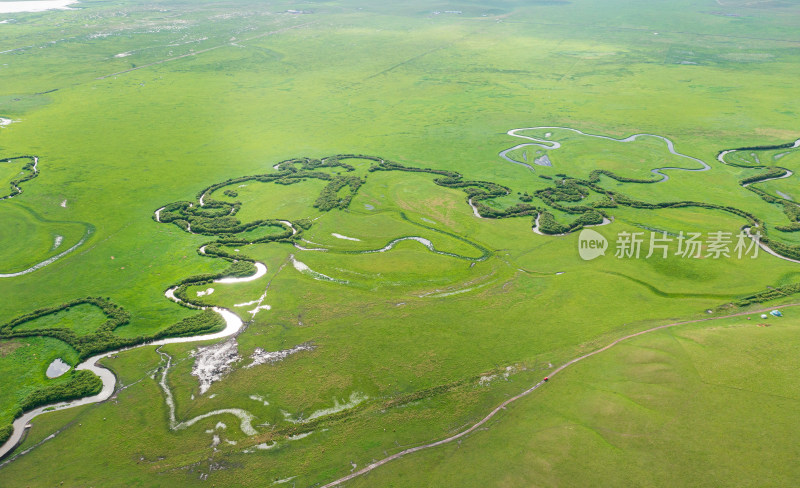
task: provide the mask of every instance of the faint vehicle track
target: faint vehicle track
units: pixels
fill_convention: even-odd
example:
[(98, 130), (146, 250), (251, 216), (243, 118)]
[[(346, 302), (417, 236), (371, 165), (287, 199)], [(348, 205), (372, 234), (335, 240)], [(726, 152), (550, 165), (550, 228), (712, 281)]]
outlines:
[[(748, 311), (717, 317), (675, 322), (655, 327), (622, 337), (601, 348), (573, 359), (553, 370), (548, 376), (521, 393), (504, 401), (483, 418), (465, 430), (444, 439), (404, 450), (368, 465), (360, 470), (322, 486), (321, 488), (329, 488), (340, 485), (392, 461), (412, 453), (447, 444), (464, 437), (477, 430), (510, 404), (528, 395), (545, 384), (547, 380), (570, 366), (583, 360), (608, 350), (620, 343), (627, 340), (656, 331), (682, 325), (711, 321), (766, 312), (777, 307), (770, 307), (762, 309)], [(780, 306), (782, 308), (800, 306), (800, 302)]]

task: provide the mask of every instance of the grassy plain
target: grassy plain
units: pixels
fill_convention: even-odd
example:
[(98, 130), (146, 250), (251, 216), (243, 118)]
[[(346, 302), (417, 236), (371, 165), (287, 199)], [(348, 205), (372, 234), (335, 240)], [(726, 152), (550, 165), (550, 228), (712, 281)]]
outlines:
[(798, 454), (794, 421), (785, 414), (797, 408), (800, 397), (794, 377), (797, 367), (796, 340), (799, 325), (797, 309), (786, 309), (786, 320), (765, 320), (740, 318), (661, 331), (630, 340), (605, 353), (589, 359), (560, 374), (545, 389), (508, 408), (505, 419), (495, 421), (460, 444), (422, 453), (370, 474), (347, 486), (614, 486), (792, 486), (800, 475), (793, 460)]
[(66, 344), (56, 339), (39, 337), (24, 338), (0, 341), (0, 372), (3, 376), (3, 393), (0, 397), (0, 424), (10, 423), (20, 404), (28, 394), (41, 387), (63, 383), (68, 377), (48, 379), (45, 373), (51, 362), (59, 357), (73, 368), (78, 362), (78, 354)]
[[(130, 2), (82, 2), (82, 10), (6, 15), (16, 21), (0, 25), (2, 77), (0, 115), (20, 121), (0, 129), (0, 157), (37, 154), (42, 174), (24, 185), (24, 194), (0, 203), (0, 272), (20, 270), (52, 255), (53, 234), (65, 235), (64, 247), (82, 236), (85, 221), (95, 228), (84, 246), (46, 268), (0, 282), (0, 321), (86, 295), (109, 297), (134, 315), (117, 333), (123, 336), (149, 335), (192, 313), (163, 298), (164, 289), (190, 275), (222, 271), (226, 263), (198, 255), (197, 247), (211, 240), (153, 220), (153, 211), (173, 201), (194, 200), (200, 188), (231, 178), (264, 172), (285, 158), (353, 153), (381, 156), (406, 165), (458, 171), (468, 179), (492, 181), (512, 188), (497, 206), (517, 204), (514, 195), (553, 185), (538, 175), (586, 177), (595, 168), (646, 179), (653, 167), (683, 165), (658, 142), (615, 143), (552, 131), (564, 146), (549, 153), (554, 165), (531, 170), (501, 160), (496, 153), (524, 141), (505, 134), (516, 127), (565, 126), (617, 138), (644, 132), (670, 137), (678, 150), (712, 164), (710, 172), (669, 171), (670, 181), (657, 184), (621, 183), (602, 176), (600, 185), (648, 202), (695, 200), (747, 209), (772, 226), (788, 223), (782, 211), (737, 184), (760, 170), (721, 165), (714, 160), (719, 150), (797, 139), (797, 6), (770, 4), (756, 8), (701, 2), (576, 2), (395, 3), (317, 2), (313, 4), (170, 2), (162, 10)], [(0, 469), (2, 486), (218, 484), (262, 485), (289, 478), (300, 487), (330, 481), (389, 453), (444, 437), (474, 422), (509, 395), (522, 391), (555, 366), (622, 335), (681, 318), (699, 317), (734, 298), (800, 280), (796, 265), (761, 253), (758, 259), (579, 259), (576, 235), (542, 237), (531, 232), (531, 216), (499, 220), (475, 219), (462, 191), (436, 186), (432, 175), (375, 171), (346, 209), (321, 213), (312, 206), (323, 184), (315, 179), (292, 185), (257, 183), (234, 189), (241, 207), (242, 221), (260, 218), (316, 219), (303, 238), (332, 252), (303, 252), (286, 243), (248, 246), (240, 251), (268, 265), (268, 274), (256, 282), (217, 286), (203, 301), (249, 315), (240, 305), (266, 294), (271, 310), (259, 312), (236, 341), (240, 361), (203, 396), (192, 373), (194, 344), (165, 347), (176, 361), (168, 376), (179, 420), (223, 408), (243, 408), (255, 415), (258, 435), (247, 436), (232, 415), (209, 417), (184, 430), (171, 431), (162, 390), (151, 376), (160, 363), (151, 346), (106, 360), (125, 388), (106, 403), (38, 417), (19, 452), (58, 431), (59, 435)], [(353, 485), (673, 485), (696, 478), (698, 485), (763, 479), (773, 466), (775, 486), (793, 485), (796, 427), (789, 413), (798, 399), (789, 378), (797, 334), (795, 317), (772, 327), (700, 326), (658, 333), (594, 357), (496, 418), (488, 431), (380, 469)], [(610, 208), (615, 223), (595, 229), (613, 240), (618, 231), (737, 231), (746, 222), (721, 211), (694, 208), (651, 210)], [(24, 390), (44, 383), (41, 361), (23, 372), (15, 354), (70, 355), (50, 344), (17, 349), (0, 359), (0, 367), (20, 381), (0, 388), (0, 405), (12, 405)], [(492, 251), (491, 258), (477, 263), (431, 253), (417, 242), (401, 242), (391, 252), (359, 255), (341, 252), (378, 249), (399, 236), (420, 235), (442, 250), (468, 256), (480, 254), (469, 244), (421, 225), (455, 234)], [(316, 347), (276, 363), (244, 368), (256, 348), (277, 352), (307, 342)], [(354, 393), (368, 400), (310, 426), (289, 422), (349, 401)], [(291, 254), (314, 270), (349, 284), (316, 281), (291, 266)], [(750, 370), (761, 371), (754, 393), (735, 390)], [(793, 191), (794, 177), (760, 184), (766, 190)], [(769, 461), (756, 464), (746, 452), (757, 452)], [(791, 170), (795, 154), (777, 160)], [(709, 464), (720, 470), (698, 478)], [(575, 217), (554, 212), (563, 223)]]
[(43, 219), (29, 209), (21, 205), (3, 205), (0, 209), (0, 216), (5, 224), (0, 232), (0, 244), (4, 249), (1, 273), (10, 273), (19, 272), (62, 252), (78, 243), (92, 227), (76, 222), (66, 222), (48, 221)]

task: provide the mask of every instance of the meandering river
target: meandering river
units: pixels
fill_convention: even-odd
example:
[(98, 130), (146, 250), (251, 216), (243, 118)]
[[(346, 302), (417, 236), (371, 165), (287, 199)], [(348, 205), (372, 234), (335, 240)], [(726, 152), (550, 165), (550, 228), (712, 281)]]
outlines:
[(607, 136), (586, 133), (574, 128), (551, 126), (534, 127), (511, 129), (506, 133), (511, 136), (533, 141), (516, 145), (499, 153), (500, 157), (511, 163), (521, 165), (533, 170), (535, 167), (525, 162), (518, 161), (508, 156), (511, 151), (532, 146), (552, 150), (561, 148), (561, 143), (549, 139), (550, 133), (546, 134), (546, 138), (539, 138), (518, 134), (519, 131), (540, 130), (567, 130), (588, 137), (625, 143), (632, 142), (641, 137), (650, 137), (665, 141), (668, 150), (671, 154), (691, 160), (700, 164), (700, 168), (662, 167), (651, 169), (650, 172), (661, 177), (660, 183), (666, 181), (670, 178), (661, 171), (668, 170), (693, 171), (705, 171), (711, 168), (708, 164), (699, 159), (676, 151), (672, 140), (663, 136), (646, 133), (635, 134), (625, 138), (619, 139)]
[[(227, 309), (215, 307), (211, 308), (224, 319), (226, 326), (222, 331), (210, 334), (204, 334), (187, 337), (169, 338), (106, 352), (91, 357), (79, 364), (75, 369), (91, 371), (101, 379), (103, 386), (101, 391), (96, 395), (66, 402), (61, 402), (40, 407), (25, 413), (13, 422), (13, 432), (11, 436), (0, 448), (0, 460), (12, 451), (22, 439), (26, 429), (34, 418), (44, 413), (102, 402), (111, 397), (115, 390), (116, 384), (116, 377), (111, 371), (97, 364), (100, 360), (135, 348), (181, 343), (199, 342), (215, 340), (231, 336), (239, 332), (244, 324), (238, 315)], [(242, 278), (226, 278), (224, 283), (232, 283), (252, 281), (256, 275), (261, 276), (266, 273), (266, 266), (262, 263), (256, 262), (258, 271), (255, 275)], [(181, 300), (173, 295), (170, 298), (177, 302)]]

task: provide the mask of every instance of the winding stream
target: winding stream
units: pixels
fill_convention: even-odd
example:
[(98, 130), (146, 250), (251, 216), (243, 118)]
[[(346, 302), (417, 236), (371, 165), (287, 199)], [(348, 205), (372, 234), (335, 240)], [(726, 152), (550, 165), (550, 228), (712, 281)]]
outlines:
[(252, 427), (253, 415), (242, 409), (234, 408), (217, 410), (203, 414), (182, 422), (178, 422), (176, 418), (176, 409), (174, 399), (172, 392), (167, 384), (167, 377), (172, 361), (172, 357), (168, 354), (162, 351), (160, 347), (155, 351), (166, 361), (166, 365), (163, 370), (159, 384), (165, 395), (165, 400), (169, 410), (170, 429), (175, 430), (179, 430), (187, 428), (201, 420), (220, 414), (230, 414), (239, 418), (241, 431), (249, 436), (256, 435), (258, 432)]
[[(418, 242), (425, 246), (431, 252), (442, 255), (459, 258), (464, 258), (475, 261), (484, 261), (489, 256), (483, 256), (475, 258), (437, 250), (430, 240), (419, 236), (407, 236), (391, 240), (387, 245), (382, 248), (378, 249), (354, 251), (347, 251), (346, 254), (364, 254), (381, 253), (386, 252), (394, 248), (396, 244), (403, 241), (410, 240)], [(293, 245), (298, 249), (304, 251), (327, 252), (331, 250), (324, 248), (305, 248), (296, 243)], [(293, 227), (291, 222), (287, 221), (279, 221), (283, 224), (287, 226), (293, 231), (293, 236), (298, 231)], [(330, 278), (331, 281), (344, 282), (343, 280), (338, 280)], [(477, 218), (482, 218), (477, 212), (474, 208)], [(306, 265), (304, 263), (300, 263), (301, 267)], [(320, 273), (312, 272), (323, 276)], [(295, 261), (293, 256), (291, 260)], [(353, 241), (353, 238), (348, 239)]]
[[(22, 271), (9, 273), (0, 273), (0, 278), (11, 278), (20, 276), (31, 273), (37, 270), (45, 267), (53, 263), (74, 251), (79, 247), (84, 244), (93, 231), (92, 226), (87, 226), (86, 232), (77, 244), (62, 252), (30, 267)], [(24, 191), (18, 185), (13, 184), (16, 193), (0, 198), (0, 200), (3, 200), (15, 197), (21, 194)], [(39, 156), (32, 156), (33, 164), (32, 168), (34, 177), (39, 174), (38, 164), (39, 160)], [(55, 249), (59, 247), (63, 240), (63, 235), (60, 240), (57, 237), (53, 249)], [(61, 206), (65, 207), (66, 199)], [(9, 119), (1, 119), (10, 121)]]
[[(759, 247), (769, 254), (778, 258), (784, 260), (791, 262), (800, 264), (800, 260), (796, 260), (782, 255), (771, 249), (768, 245), (764, 243), (759, 239), (757, 243)], [(755, 237), (750, 233), (751, 227), (747, 226), (742, 229), (745, 233), (751, 240), (756, 241)]]
[(0, 273), (0, 278), (10, 278), (24, 275), (35, 271), (49, 265), (65, 256), (69, 254), (85, 243), (93, 231), (88, 227), (87, 230), (83, 237), (74, 245), (68, 249), (29, 268), (22, 271), (11, 273)]
[[(455, 434), (440, 440), (405, 449), (401, 451), (378, 460), (373, 460), (370, 464), (359, 470), (322, 486), (321, 488), (333, 488), (373, 470), (392, 461), (413, 453), (447, 444), (467, 436), (478, 429), (495, 416), (505, 409), (508, 405), (521, 399), (547, 384), (554, 376), (577, 363), (606, 351), (621, 343), (637, 337), (657, 331), (684, 325), (700, 323), (760, 313), (775, 309), (775, 307), (736, 313), (723, 316), (674, 322), (627, 335), (613, 341), (605, 346), (568, 361), (549, 373), (547, 377), (539, 381), (524, 391), (504, 401), (480, 420), (468, 427)], [(783, 308), (799, 306), (800, 302), (782, 305)]]
[[(479, 262), (488, 259), (486, 255), (475, 257), (465, 256), (436, 249), (432, 241), (426, 238), (418, 236), (406, 236), (404, 237), (396, 238), (392, 240), (382, 248), (377, 249), (342, 251), (343, 253), (357, 255), (364, 254), (383, 253), (391, 250), (399, 243), (403, 241), (413, 241), (418, 242), (427, 248), (431, 252), (436, 254)], [(305, 248), (295, 243), (296, 248), (303, 251), (329, 252), (331, 250), (324, 248)]]
[(786, 171), (788, 171), (784, 175), (765, 179), (752, 182), (741, 185), (742, 187), (746, 187), (752, 185), (752, 184), (763, 183), (769, 181), (777, 180), (787, 178), (793, 175), (792, 171), (787, 169)]
[(474, 204), (471, 197), (468, 200), (469, 205), (471, 208), (475, 217), (479, 219), (483, 219), (483, 218), (480, 214), (477, 208)]
[(374, 250), (356, 251), (352, 252), (355, 254), (362, 254), (381, 253), (386, 252), (392, 249), (400, 242), (409, 240), (418, 242), (424, 246), (430, 251), (436, 254), (459, 258), (465, 258), (474, 261), (484, 261), (488, 256), (473, 257), (463, 256), (453, 253), (438, 250), (429, 239), (417, 236), (409, 236), (407, 237), (402, 237), (394, 239), (382, 248)]
[[(33, 172), (31, 178), (24, 180), (27, 181), (35, 177), (39, 174), (38, 165), (39, 160), (38, 156), (23, 156), (21, 157), (9, 158), (0, 160), (0, 162), (9, 162), (15, 159), (33, 159), (33, 163), (34, 163), (32, 168)], [(17, 196), (23, 193), (23, 189), (15, 183), (13, 181), (10, 186), (17, 192), (5, 196), (0, 198), (0, 200), (4, 200), (12, 198)]]
[(632, 142), (641, 137), (651, 137), (659, 139), (665, 142), (670, 153), (677, 156), (689, 159), (698, 163), (703, 167), (699, 168), (662, 167), (651, 169), (650, 172), (662, 178), (658, 182), (666, 182), (670, 177), (662, 172), (666, 170), (697, 171), (706, 171), (711, 169), (710, 165), (699, 159), (676, 151), (672, 140), (663, 136), (645, 133), (635, 134), (623, 139), (618, 139), (607, 136), (585, 133), (580, 130), (566, 127), (548, 126), (539, 127), (519, 128), (510, 130), (506, 133), (510, 136), (529, 140), (534, 142), (522, 143), (500, 152), (499, 156), (509, 162), (527, 167), (532, 170), (535, 170), (534, 166), (524, 162), (518, 161), (508, 156), (509, 153), (515, 150), (530, 146), (539, 147), (550, 150), (555, 150), (560, 148), (561, 144), (556, 141), (518, 134), (519, 131), (548, 129), (555, 130), (567, 130), (584, 136), (624, 143), (628, 142)]
[[(728, 150), (722, 151), (717, 155), (717, 159), (720, 163), (728, 165), (724, 158), (728, 154), (744, 150), (747, 149), (732, 149)], [(792, 146), (791, 146), (786, 149), (793, 149), (800, 148), (800, 139), (797, 139)], [(770, 148), (763, 148), (760, 150), (770, 150)], [(777, 147), (773, 147), (772, 149), (777, 149)], [(786, 153), (783, 153), (784, 156)]]
[[(90, 357), (78, 365), (75, 370), (91, 371), (102, 380), (102, 389), (98, 394), (80, 399), (43, 406), (25, 413), (13, 422), (13, 434), (0, 448), (0, 460), (16, 448), (32, 420), (43, 413), (102, 402), (110, 398), (115, 392), (117, 380), (113, 372), (97, 364), (101, 360), (137, 348), (173, 344), (211, 341), (233, 336), (243, 329), (244, 323), (240, 317), (228, 309), (217, 307), (210, 308), (222, 317), (226, 325), (222, 331), (210, 334), (164, 339), (110, 351)], [(673, 142), (668, 138), (651, 134), (636, 134), (623, 139), (585, 133), (576, 129), (561, 127), (534, 127), (508, 130), (508, 135), (534, 141), (520, 144), (499, 153), (500, 157), (512, 163), (525, 166), (533, 170), (533, 166), (510, 158), (507, 153), (530, 145), (552, 150), (560, 148), (561, 144), (555, 141), (517, 134), (518, 130), (553, 129), (568, 130), (584, 136), (620, 142), (632, 142), (641, 137), (653, 137), (664, 141), (670, 153), (700, 163), (701, 168), (662, 167), (649, 170), (654, 174), (661, 176), (661, 183), (670, 178), (661, 171), (670, 170), (693, 171), (707, 171), (711, 167), (701, 160), (675, 151)], [(240, 418), (242, 431), (249, 436), (257, 432), (251, 427), (252, 416), (242, 409), (225, 409), (213, 411), (179, 423), (176, 418), (173, 395), (166, 385), (166, 377), (172, 359), (167, 353), (157, 350), (167, 363), (159, 383), (165, 393), (170, 411), (170, 429), (179, 429), (188, 427), (200, 420), (218, 414), (231, 414)], [(530, 393), (545, 383), (539, 382), (528, 390), (506, 401), (479, 422), (468, 429), (446, 439), (406, 450), (379, 461), (349, 476), (325, 486), (334, 486), (406, 454), (447, 443), (469, 434), (486, 422), (508, 404)], [(421, 243), (430, 251), (438, 254), (457, 257), (463, 256), (437, 250), (431, 241), (422, 237), (412, 236), (394, 239), (381, 249), (352, 252), (358, 254), (386, 252), (402, 241), (411, 240)], [(624, 340), (659, 329), (699, 321), (687, 321), (661, 326), (624, 337), (603, 348), (566, 363), (554, 371), (551, 376), (581, 360), (606, 350)], [(71, 252), (84, 243), (91, 232), (91, 229), (77, 244), (63, 252), (24, 271), (8, 274), (0, 274), (0, 278), (18, 276), (34, 271), (51, 263)], [(254, 281), (267, 274), (267, 266), (260, 262), (255, 262), (256, 273), (247, 277), (218, 279), (214, 283), (229, 284)], [(191, 308), (206, 309), (182, 301), (174, 293), (177, 287), (165, 291), (166, 298)], [(765, 251), (782, 259), (798, 263), (800, 262), (779, 255), (764, 244), (758, 243)], [(302, 272), (310, 270), (304, 264), (293, 259), (293, 266)], [(160, 216), (165, 206), (155, 211), (155, 220), (161, 223)], [(470, 198), (469, 203), (476, 217), (481, 218)], [(537, 215), (533, 231), (540, 234), (538, 227), (539, 215)], [(297, 230), (287, 221), (281, 221), (296, 234)], [(773, 179), (788, 178), (793, 172), (787, 174)], [(479, 258), (468, 258), (476, 261), (485, 260), (486, 256)], [(602, 226), (612, 222), (608, 219), (603, 219)], [(204, 205), (203, 194), (199, 200), (200, 206)], [(717, 159), (723, 162), (724, 151)], [(199, 250), (201, 254), (205, 254), (203, 245)], [(799, 139), (793, 147), (800, 147)], [(749, 234), (749, 228), (744, 229)]]
[[(66, 402), (61, 402), (40, 407), (25, 413), (13, 422), (13, 432), (11, 436), (0, 448), (0, 460), (18, 445), (31, 421), (36, 417), (47, 412), (61, 410), (102, 402), (111, 397), (115, 390), (116, 384), (116, 376), (109, 370), (97, 364), (99, 360), (133, 349), (151, 346), (161, 346), (171, 344), (210, 341), (232, 336), (236, 334), (243, 328), (244, 324), (238, 315), (225, 308), (212, 307), (213, 311), (217, 313), (224, 319), (226, 326), (223, 330), (215, 333), (184, 337), (169, 338), (140, 344), (95, 355), (80, 363), (75, 369), (91, 371), (102, 380), (102, 390), (96, 395)], [(186, 427), (199, 420), (218, 413), (230, 413), (240, 417), (243, 429), (247, 427), (244, 420), (234, 409), (228, 409), (215, 411), (185, 422), (177, 424), (174, 419), (174, 406), (171, 412), (171, 428), (181, 428)], [(251, 281), (265, 274), (267, 269), (263, 263), (256, 262), (257, 271), (256, 275), (242, 278), (231, 278), (216, 281), (222, 283), (235, 283)], [(167, 298), (192, 308), (200, 308), (187, 303), (182, 303), (180, 299), (174, 295), (175, 288), (171, 288), (164, 293)], [(171, 392), (168, 398), (168, 405), (171, 398)]]
[(214, 283), (227, 284), (246, 282), (254, 281), (264, 276), (267, 272), (267, 267), (263, 263), (259, 262), (255, 262), (254, 264), (257, 270), (256, 273), (250, 276), (242, 278), (231, 277), (227, 278), (222, 278), (214, 281)]
[[(571, 233), (577, 232), (578, 229), (567, 233), (555, 234), (547, 234), (542, 232), (539, 228), (539, 219), (541, 214), (537, 214), (534, 223), (532, 230), (536, 234), (544, 236), (562, 236), (567, 235)], [(603, 221), (598, 224), (590, 224), (581, 226), (584, 228), (605, 226), (613, 222), (613, 216), (611, 220), (610, 218), (603, 217)]]

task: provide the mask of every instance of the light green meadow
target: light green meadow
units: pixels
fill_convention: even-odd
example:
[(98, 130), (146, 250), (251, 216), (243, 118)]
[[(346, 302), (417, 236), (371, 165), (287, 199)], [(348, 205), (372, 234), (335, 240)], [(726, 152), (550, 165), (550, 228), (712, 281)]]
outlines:
[[(52, 335), (56, 328), (84, 338), (108, 320), (99, 308), (85, 303), (3, 330), (16, 317), (86, 297), (100, 297), (130, 312), (130, 321), (110, 333), (121, 342), (155, 335), (197, 312), (165, 298), (165, 291), (194, 276), (222, 274), (235, 260), (264, 263), (266, 274), (250, 282), (197, 282), (178, 292), (199, 306), (228, 308), (246, 323), (235, 338), (133, 348), (100, 360), (117, 378), (115, 394), (108, 401), (37, 416), (19, 446), (0, 462), (0, 486), (323, 486), (391, 455), (460, 433), (564, 363), (633, 333), (680, 321), (712, 319), (645, 334), (579, 362), (458, 441), (401, 457), (343, 486), (797, 486), (797, 404), (798, 310), (787, 306), (784, 318), (759, 319), (760, 311), (798, 303), (799, 264), (767, 254), (713, 258), (703, 246), (700, 259), (681, 257), (673, 239), (666, 255), (646, 258), (649, 235), (728, 232), (734, 243), (751, 215), (763, 225), (772, 245), (800, 246), (800, 233), (790, 230), (792, 202), (800, 202), (797, 175), (741, 186), (740, 181), (779, 167), (800, 173), (800, 148), (773, 148), (798, 141), (799, 7), (795, 2), (626, 1), (320, 2), (142, 2), (84, 0), (68, 10), (0, 14), (0, 66), (0, 116), (15, 121), (0, 128), (0, 158), (38, 155), (38, 176), (20, 184), (23, 193), (0, 202), (0, 333), (0, 435), (33, 391), (65, 384), (70, 376), (47, 380), (45, 369), (57, 357), (76, 367), (80, 352)], [(605, 256), (586, 262), (579, 255), (579, 232), (545, 236), (534, 232), (536, 214), (547, 211), (563, 226), (575, 222), (579, 205), (591, 205), (611, 221), (595, 228), (611, 245)], [(345, 208), (319, 209), (328, 182), (353, 175), (363, 182)], [(324, 161), (337, 154), (347, 166), (318, 167), (297, 178), (274, 165), (296, 158)], [(643, 251), (639, 259), (614, 257), (619, 233), (643, 233)], [(477, 218), (469, 199), (501, 212), (530, 204), (527, 214), (508, 218)], [(547, 201), (542, 196), (579, 180), (594, 185), (584, 196)], [(22, 162), (0, 163), (2, 193), (21, 174)], [(461, 186), (442, 173), (385, 170), (380, 160), (410, 168), (459, 173)], [(480, 184), (507, 188), (509, 192), (475, 199)], [(742, 308), (744, 297), (773, 292), (772, 300)], [(230, 221), (267, 223), (241, 232), (231, 231)], [(188, 233), (185, 221), (208, 224), (214, 232)], [(179, 222), (157, 222), (156, 211), (176, 213)], [(646, 205), (688, 201), (702, 204), (655, 209)], [(22, 275), (5, 277), (57, 257), (52, 263)], [(301, 233), (275, 242), (287, 229), (286, 220)], [(212, 382), (200, 383), (204, 368), (216, 370)], [(247, 412), (252, 431), (231, 410)], [(349, 198), (344, 186), (331, 199)], [(552, 167), (535, 163), (546, 154)]]

